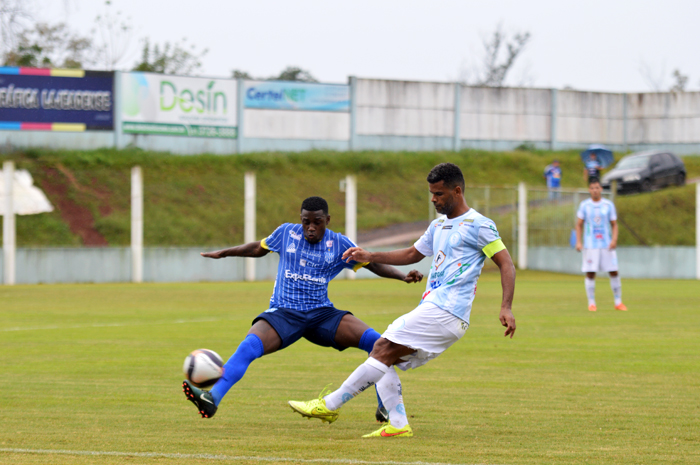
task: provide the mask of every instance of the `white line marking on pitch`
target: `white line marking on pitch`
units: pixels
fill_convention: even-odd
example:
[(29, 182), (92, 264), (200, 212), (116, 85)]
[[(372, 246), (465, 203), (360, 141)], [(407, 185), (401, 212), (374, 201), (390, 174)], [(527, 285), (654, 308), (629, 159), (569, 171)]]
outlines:
[(201, 319), (184, 320), (184, 319), (153, 322), (110, 323), (101, 323), (78, 325), (68, 325), (64, 326), (58, 325), (34, 327), (18, 327), (4, 328), (0, 329), (0, 332), (33, 331), (41, 330), (72, 329), (91, 328), (114, 327), (153, 325), (182, 324), (189, 323), (199, 323), (223, 321), (229, 321), (234, 319), (228, 318), (205, 318)]
[(206, 454), (154, 453), (156, 452), (129, 452), (107, 451), (82, 451), (60, 450), (32, 449), (0, 448), (0, 452), (5, 452), (23, 454), (45, 454), (86, 456), (107, 456), (130, 457), (159, 458), (184, 459), (195, 459), (227, 461), (284, 462), (309, 463), (331, 463), (359, 465), (456, 465), (436, 462), (427, 462), (369, 461), (346, 459), (310, 459), (275, 457), (233, 456)]

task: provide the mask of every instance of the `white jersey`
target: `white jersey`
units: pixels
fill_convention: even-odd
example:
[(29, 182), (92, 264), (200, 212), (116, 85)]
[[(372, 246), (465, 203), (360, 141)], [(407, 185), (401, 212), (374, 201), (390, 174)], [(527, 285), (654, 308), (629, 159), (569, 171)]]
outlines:
[(422, 255), (434, 257), (431, 267), (426, 290), (420, 303), (429, 302), (469, 323), (470, 312), (476, 291), (477, 282), (482, 270), (486, 256), (491, 257), (505, 248), (493, 221), (478, 213), (472, 208), (465, 214), (452, 219), (443, 218), (433, 221), (427, 230), (414, 246)]
[(610, 222), (618, 220), (614, 204), (609, 200), (605, 199), (595, 202), (589, 198), (580, 203), (577, 213), (577, 218), (584, 220), (583, 231), (583, 248), (588, 249), (607, 249), (611, 241), (611, 227)]

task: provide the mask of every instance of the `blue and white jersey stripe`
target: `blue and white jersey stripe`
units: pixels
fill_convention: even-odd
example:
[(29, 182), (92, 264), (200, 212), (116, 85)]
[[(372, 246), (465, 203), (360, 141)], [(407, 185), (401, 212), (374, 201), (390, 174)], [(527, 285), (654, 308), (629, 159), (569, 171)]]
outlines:
[(586, 249), (607, 249), (611, 241), (611, 221), (616, 221), (617, 217), (615, 205), (609, 199), (602, 199), (596, 202), (589, 198), (580, 203), (577, 213), (578, 218), (584, 220), (583, 233), (583, 247)]
[(323, 239), (315, 244), (309, 243), (304, 237), (302, 225), (286, 223), (277, 228), (273, 233), (261, 242), (262, 247), (279, 254), (280, 259), (272, 297), (270, 301), (270, 308), (286, 308), (303, 311), (324, 307), (332, 307), (333, 303), (327, 298), (328, 283), (344, 269), (356, 270), (365, 265), (352, 261), (348, 264), (341, 259), (342, 255), (348, 248), (356, 246), (351, 240), (339, 233), (326, 229)]
[(433, 221), (427, 230), (414, 246), (422, 255), (434, 257), (425, 292), (420, 303), (430, 302), (468, 323), (478, 281), (487, 255), (491, 256), (505, 248), (493, 221), (480, 214), (472, 208), (463, 215), (452, 219), (443, 218)]

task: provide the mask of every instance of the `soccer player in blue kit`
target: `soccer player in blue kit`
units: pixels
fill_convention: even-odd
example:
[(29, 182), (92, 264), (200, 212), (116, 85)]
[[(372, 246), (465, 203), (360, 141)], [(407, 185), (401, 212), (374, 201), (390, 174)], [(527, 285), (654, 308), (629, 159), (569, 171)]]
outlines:
[[(301, 224), (284, 223), (264, 240), (213, 252), (201, 253), (203, 257), (217, 259), (227, 257), (261, 257), (271, 252), (277, 252), (280, 258), (277, 275), (269, 308), (255, 318), (247, 335), (224, 366), (224, 374), (209, 391), (196, 388), (188, 380), (183, 381), (183, 389), (188, 400), (195, 404), (202, 418), (211, 418), (216, 412), (221, 401), (234, 384), (242, 378), (250, 364), (256, 359), (287, 347), (303, 337), (315, 344), (341, 351), (348, 347), (359, 348), (369, 353), (379, 337), (378, 333), (348, 311), (336, 309), (327, 297), (328, 283), (344, 269), (357, 270), (363, 266), (379, 276), (411, 283), (420, 282), (424, 275), (413, 269), (407, 275), (392, 266), (343, 260), (342, 255), (355, 245), (350, 239), (326, 228), (330, 221), (327, 202), (319, 197), (311, 197), (304, 200), (301, 206)], [(380, 404), (376, 414), (377, 420), (386, 421), (381, 415), (383, 408)]]
[(308, 418), (317, 418), (330, 423), (338, 418), (340, 407), (374, 384), (389, 414), (389, 421), (379, 429), (362, 437), (412, 437), (413, 433), (408, 421), (403, 401), (401, 383), (394, 367), (404, 370), (421, 366), (438, 356), (463, 336), (468, 328), (471, 308), (475, 296), (477, 282), (487, 256), (491, 258), (501, 271), (502, 299), (499, 318), (502, 325), (507, 327), (504, 335), (512, 338), (516, 329), (515, 320), (511, 310), (515, 283), (515, 270), (510, 256), (498, 233), (495, 223), (468, 206), (464, 197), (464, 177), (458, 166), (443, 162), (433, 168), (427, 178), (435, 209), (447, 217), (433, 221), (424, 234), (412, 247), (388, 252), (369, 252), (357, 247), (349, 248), (342, 257), (351, 262), (365, 262), (404, 265), (415, 263), (427, 256), (433, 257), (427, 288), (418, 307), (394, 321), (375, 344), (369, 358), (352, 373), (336, 391), (308, 402), (290, 401), (292, 409)]

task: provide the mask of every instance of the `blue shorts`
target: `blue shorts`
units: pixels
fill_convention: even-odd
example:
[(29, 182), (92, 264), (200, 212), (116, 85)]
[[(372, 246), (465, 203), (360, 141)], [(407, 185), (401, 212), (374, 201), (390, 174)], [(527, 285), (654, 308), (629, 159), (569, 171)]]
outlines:
[(260, 320), (265, 320), (273, 327), (280, 337), (282, 342), (280, 350), (285, 348), (303, 337), (314, 344), (325, 347), (332, 347), (341, 352), (347, 348), (338, 346), (335, 341), (335, 336), (341, 320), (346, 314), (352, 315), (351, 312), (340, 310), (333, 307), (322, 307), (313, 310), (301, 311), (283, 308), (271, 308), (260, 314), (253, 320), (253, 324)]

